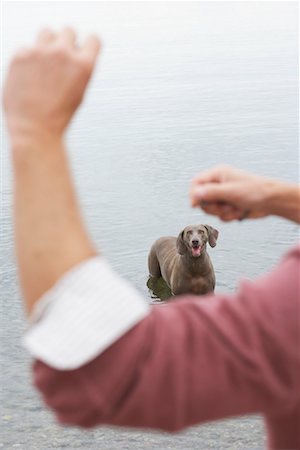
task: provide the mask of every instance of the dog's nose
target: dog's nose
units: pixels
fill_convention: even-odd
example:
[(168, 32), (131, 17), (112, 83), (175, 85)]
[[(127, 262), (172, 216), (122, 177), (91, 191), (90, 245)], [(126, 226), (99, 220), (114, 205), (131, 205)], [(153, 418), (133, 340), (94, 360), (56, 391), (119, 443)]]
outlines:
[(199, 246), (199, 240), (198, 239), (194, 239), (193, 241), (192, 239), (192, 246), (195, 247)]

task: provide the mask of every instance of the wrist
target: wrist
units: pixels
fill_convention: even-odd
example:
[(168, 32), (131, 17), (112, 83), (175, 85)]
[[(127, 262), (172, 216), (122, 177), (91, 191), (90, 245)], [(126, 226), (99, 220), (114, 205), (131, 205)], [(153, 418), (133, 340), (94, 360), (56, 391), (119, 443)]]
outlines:
[(35, 150), (39, 151), (44, 152), (46, 148), (54, 148), (60, 147), (63, 142), (63, 135), (56, 133), (51, 132), (47, 130), (37, 129), (33, 129), (29, 131), (21, 131), (15, 132), (10, 134), (10, 139), (11, 147), (13, 154), (19, 153), (23, 153), (24, 151)]
[(265, 180), (261, 190), (262, 194), (262, 206), (266, 213), (266, 215), (271, 215), (276, 214), (277, 205), (278, 199), (278, 184), (279, 183), (274, 180), (269, 179)]
[(273, 181), (269, 186), (268, 193), (266, 197), (265, 203), (268, 210), (268, 214), (280, 216), (300, 223), (300, 190), (298, 185), (289, 183), (279, 182)]

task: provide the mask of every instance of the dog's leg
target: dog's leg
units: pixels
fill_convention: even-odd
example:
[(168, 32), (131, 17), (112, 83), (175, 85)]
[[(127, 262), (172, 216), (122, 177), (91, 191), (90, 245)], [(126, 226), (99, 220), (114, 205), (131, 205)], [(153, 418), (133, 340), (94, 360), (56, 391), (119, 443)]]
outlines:
[(148, 259), (148, 264), (149, 272), (151, 276), (157, 278), (161, 277), (161, 273), (160, 266), (156, 253), (156, 251), (154, 247), (152, 247), (149, 254)]

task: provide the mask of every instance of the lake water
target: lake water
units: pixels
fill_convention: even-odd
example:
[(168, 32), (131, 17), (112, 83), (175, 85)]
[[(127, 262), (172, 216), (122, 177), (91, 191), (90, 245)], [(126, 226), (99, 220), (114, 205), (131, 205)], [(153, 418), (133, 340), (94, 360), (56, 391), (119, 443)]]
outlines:
[[(117, 271), (131, 282), (151, 301), (147, 285), (147, 255), (153, 240), (164, 235), (177, 235), (184, 226), (193, 223), (209, 223), (220, 231), (217, 247), (208, 250), (215, 266), (218, 291), (234, 291), (241, 277), (253, 278), (276, 264), (280, 255), (299, 238), (297, 226), (275, 217), (261, 220), (226, 224), (189, 207), (188, 192), (191, 176), (218, 163), (233, 164), (244, 169), (294, 182), (299, 179), (298, 128), (298, 39), (297, 4), (292, 2), (202, 2), (113, 2), (7, 3), (3, 4), (1, 74), (5, 73), (8, 62), (15, 49), (31, 43), (38, 30), (45, 24), (56, 28), (66, 25), (74, 26), (82, 38), (90, 31), (99, 33), (103, 40), (103, 53), (84, 103), (76, 116), (68, 133), (68, 149), (76, 186), (87, 225), (96, 243)], [(12, 188), (11, 169), (6, 132), (2, 129), (1, 202), (1, 433), (0, 447), (27, 449), (116, 449), (263, 448), (262, 422), (258, 417), (238, 419), (195, 427), (182, 434), (171, 436), (165, 434), (118, 431), (106, 428), (88, 432), (58, 427), (30, 385), (29, 357), (20, 346), (20, 338), (25, 326), (17, 280), (13, 246), (13, 226), (11, 218)]]

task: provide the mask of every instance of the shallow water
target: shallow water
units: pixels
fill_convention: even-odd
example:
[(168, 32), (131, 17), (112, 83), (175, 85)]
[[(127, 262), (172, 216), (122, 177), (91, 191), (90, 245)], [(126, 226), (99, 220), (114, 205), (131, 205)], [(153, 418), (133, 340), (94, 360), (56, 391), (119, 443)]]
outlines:
[[(218, 163), (227, 163), (262, 174), (292, 181), (298, 181), (297, 5), (293, 3), (162, 3), (26, 3), (4, 4), (3, 15), (3, 54), (1, 72), (6, 70), (7, 62), (16, 48), (31, 42), (38, 29), (46, 23), (55, 27), (73, 24), (83, 37), (88, 31), (100, 31), (104, 41), (103, 56), (93, 79), (87, 96), (68, 133), (68, 148), (76, 186), (87, 225), (96, 243), (117, 271), (131, 282), (151, 301), (151, 294), (148, 288), (147, 254), (153, 241), (163, 235), (177, 235), (184, 226), (193, 223), (209, 223), (220, 231), (217, 247), (209, 250), (216, 271), (217, 291), (234, 291), (240, 277), (252, 278), (272, 267), (284, 251), (297, 240), (298, 230), (296, 226), (278, 218), (227, 224), (189, 207), (188, 192), (190, 179), (198, 172)], [(1, 207), (1, 325), (2, 342), (1, 351), (2, 417), (0, 446), (6, 449), (18, 447), (24, 449), (80, 448), (85, 449), (164, 448), (260, 448), (264, 445), (260, 418), (247, 418), (196, 427), (183, 434), (172, 436), (162, 434), (117, 432), (106, 428), (87, 433), (57, 427), (31, 387), (28, 370), (29, 358), (20, 346), (20, 336), (25, 328), (13, 252), (13, 228), (11, 218), (12, 185), (7, 137), (4, 130), (2, 138)]]

